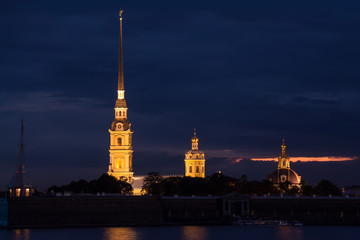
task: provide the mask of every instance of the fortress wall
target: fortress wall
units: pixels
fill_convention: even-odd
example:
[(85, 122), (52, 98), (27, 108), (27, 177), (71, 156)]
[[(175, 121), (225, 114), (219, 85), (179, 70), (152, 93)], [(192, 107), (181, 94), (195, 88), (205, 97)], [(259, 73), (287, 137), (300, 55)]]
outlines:
[(282, 197), (252, 197), (250, 203), (251, 212), (256, 219), (264, 219), (293, 220), (297, 220), (301, 221), (305, 224), (312, 225), (360, 225), (360, 198), (332, 197)]
[(151, 225), (163, 223), (160, 201), (156, 198), (152, 197), (133, 197), (127, 196), (121, 197), (92, 196), (88, 197), (37, 197), (14, 199), (9, 200), (8, 205), (8, 227), (62, 227), (93, 226), (111, 226)]

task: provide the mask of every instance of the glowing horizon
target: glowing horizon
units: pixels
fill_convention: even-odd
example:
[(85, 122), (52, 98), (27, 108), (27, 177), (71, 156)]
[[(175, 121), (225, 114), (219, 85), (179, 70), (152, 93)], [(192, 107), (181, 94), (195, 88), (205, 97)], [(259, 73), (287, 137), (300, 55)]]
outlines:
[[(358, 159), (358, 157), (343, 157), (327, 156), (325, 157), (290, 157), (290, 161), (293, 162), (333, 162), (350, 161)], [(278, 158), (275, 158), (265, 157), (263, 158), (250, 158), (252, 162), (253, 161), (278, 161)]]

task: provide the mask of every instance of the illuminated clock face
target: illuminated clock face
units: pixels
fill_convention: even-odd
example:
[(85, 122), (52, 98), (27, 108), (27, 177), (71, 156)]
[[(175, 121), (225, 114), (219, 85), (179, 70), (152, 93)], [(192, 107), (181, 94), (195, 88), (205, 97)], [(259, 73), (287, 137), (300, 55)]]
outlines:
[(282, 182), (286, 182), (286, 176), (285, 175), (281, 175), (280, 178), (281, 183)]

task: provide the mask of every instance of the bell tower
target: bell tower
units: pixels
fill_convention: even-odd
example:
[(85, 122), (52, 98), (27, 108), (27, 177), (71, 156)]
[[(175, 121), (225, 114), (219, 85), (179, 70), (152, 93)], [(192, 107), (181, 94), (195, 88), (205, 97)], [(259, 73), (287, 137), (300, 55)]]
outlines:
[(124, 178), (131, 184), (133, 180), (132, 159), (132, 137), (131, 124), (127, 118), (127, 107), (125, 99), (124, 77), (123, 62), (122, 34), (122, 14), (123, 10), (120, 10), (119, 14), (120, 26), (119, 53), (118, 79), (117, 98), (115, 105), (115, 118), (111, 125), (111, 128), (109, 129), (110, 137), (110, 159), (109, 163), (108, 174), (113, 176), (117, 178), (117, 179)]
[(185, 157), (185, 176), (190, 177), (196, 177), (205, 178), (205, 156), (204, 152), (199, 150), (198, 147), (198, 143), (199, 139), (197, 138), (195, 128), (194, 130), (194, 135), (192, 139), (191, 138), (192, 144), (192, 149), (186, 152)]
[(279, 157), (278, 158), (278, 169), (290, 169), (290, 162), (288, 154), (286, 152), (286, 147), (287, 147), (285, 143), (285, 138), (283, 138), (283, 142), (281, 146), (282, 150), (282, 151)]

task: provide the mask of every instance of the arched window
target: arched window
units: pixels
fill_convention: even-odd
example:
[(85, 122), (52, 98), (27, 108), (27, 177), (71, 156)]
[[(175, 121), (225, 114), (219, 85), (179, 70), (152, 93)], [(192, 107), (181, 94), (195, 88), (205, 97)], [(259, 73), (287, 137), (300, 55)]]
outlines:
[(189, 173), (192, 173), (192, 166), (190, 166), (189, 169)]
[(116, 168), (119, 168), (117, 169), (122, 168), (123, 168), (122, 164), (123, 166), (123, 162), (121, 158), (117, 158), (116, 161)]
[(196, 166), (196, 173), (199, 173), (199, 166)]
[(122, 144), (122, 139), (120, 138), (117, 139), (118, 146), (121, 146)]

